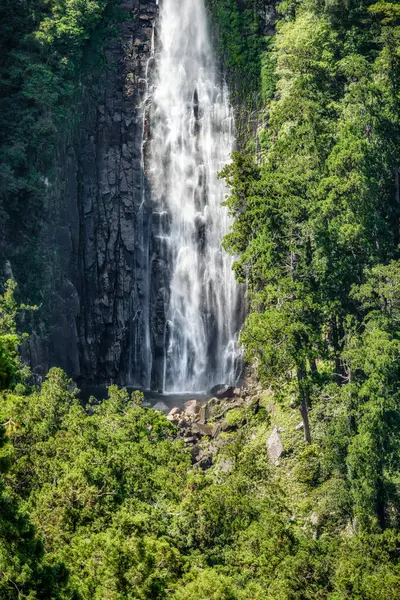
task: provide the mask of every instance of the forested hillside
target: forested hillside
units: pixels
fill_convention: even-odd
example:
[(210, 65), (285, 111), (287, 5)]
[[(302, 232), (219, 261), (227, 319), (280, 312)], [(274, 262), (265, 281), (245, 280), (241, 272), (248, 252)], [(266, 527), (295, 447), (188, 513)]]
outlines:
[[(247, 289), (248, 315), (241, 336), (254, 390), (251, 401), (227, 405), (223, 431), (204, 434), (196, 450), (212, 458), (202, 465), (179, 433), (183, 425), (143, 405), (143, 396), (111, 385), (108, 400), (82, 403), (73, 382), (59, 369), (52, 369), (41, 386), (34, 386), (16, 350), (23, 342), (21, 331), (34, 308), (16, 302), (14, 281), (6, 282), (0, 304), (0, 598), (40, 600), (399, 600), (400, 588), (400, 3), (287, 0), (272, 8), (262, 0), (209, 0), (220, 52), (240, 120), (240, 148), (221, 174), (230, 188), (226, 202), (234, 221), (223, 246), (235, 256), (235, 274)], [(65, 122), (79, 79), (76, 75), (89, 39), (95, 44), (99, 24), (106, 26), (111, 2), (2, 2), (0, 13), (0, 94), (2, 231), (22, 237), (17, 256), (38, 256), (32, 250), (39, 225), (32, 215), (45, 209), (45, 173), (54, 156), (54, 125)]]
[(248, 284), (251, 311), (242, 335), (249, 361), (257, 360), (260, 378), (298, 405), (303, 419), (307, 441), (322, 443), (330, 460), (327, 475), (347, 484), (358, 526), (367, 529), (396, 525), (396, 483), (398, 475), (398, 372), (399, 226), (399, 33), (397, 4), (348, 5), (305, 2), (299, 5), (283, 2), (274, 45), (276, 84), (274, 99), (264, 107), (266, 123), (260, 130), (260, 153), (241, 151), (224, 171), (232, 192), (227, 202), (236, 222), (225, 241), (226, 248), (239, 257), (235, 266), (237, 277)]

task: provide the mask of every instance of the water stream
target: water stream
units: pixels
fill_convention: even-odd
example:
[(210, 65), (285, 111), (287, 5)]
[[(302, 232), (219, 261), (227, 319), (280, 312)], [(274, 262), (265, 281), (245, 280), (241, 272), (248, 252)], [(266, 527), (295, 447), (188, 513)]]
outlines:
[(160, 5), (153, 91), (151, 102), (148, 172), (152, 190), (153, 218), (157, 230), (153, 233), (161, 259), (169, 268), (169, 283), (166, 298), (163, 368), (163, 390), (173, 392), (204, 390), (219, 382), (234, 382), (238, 375), (239, 353), (236, 340), (238, 325), (238, 291), (232, 271), (232, 258), (222, 250), (221, 242), (230, 225), (227, 210), (222, 205), (226, 192), (225, 183), (218, 178), (218, 173), (228, 161), (234, 146), (234, 121), (227, 88), (218, 71), (212, 46), (207, 13), (203, 0), (161, 0)]

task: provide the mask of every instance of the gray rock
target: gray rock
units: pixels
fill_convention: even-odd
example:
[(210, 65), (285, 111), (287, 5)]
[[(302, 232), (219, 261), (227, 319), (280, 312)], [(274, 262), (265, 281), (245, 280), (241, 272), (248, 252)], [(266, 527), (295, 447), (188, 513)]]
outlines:
[(6, 279), (14, 279), (14, 276), (11, 263), (9, 260), (5, 260), (3, 271)]
[(201, 424), (205, 424), (207, 420), (208, 414), (208, 409), (207, 405), (203, 405), (205, 406), (202, 406), (199, 412), (198, 418), (198, 422)]
[(225, 473), (230, 472), (233, 468), (234, 463), (233, 462), (232, 460), (226, 458), (222, 458), (218, 463), (218, 465), (221, 471)]
[(221, 431), (226, 432), (232, 431), (235, 429), (237, 429), (237, 426), (233, 426), (228, 423), (227, 421), (223, 421), (221, 424)]
[[(79, 359), (81, 374), (86, 380), (113, 381), (124, 384), (128, 381), (142, 387), (149, 386), (151, 378), (148, 367), (150, 360), (144, 349), (150, 336), (155, 355), (158, 351), (156, 335), (158, 313), (155, 309), (158, 295), (150, 289), (147, 265), (151, 265), (150, 236), (151, 201), (142, 159), (143, 135), (143, 87), (138, 84), (144, 80), (150, 50), (151, 22), (156, 16), (157, 8), (155, 0), (123, 0), (122, 8), (128, 17), (118, 25), (118, 37), (111, 39), (105, 52), (107, 67), (99, 76), (97, 85), (90, 81), (84, 86), (90, 91), (82, 100), (83, 110), (80, 141), (75, 160), (75, 173), (71, 173), (75, 184), (67, 182), (69, 187), (74, 187), (74, 201), (78, 214), (76, 247), (68, 259), (76, 274), (80, 306), (78, 340), (81, 351)], [(161, 387), (160, 367), (155, 361), (152, 389)], [(153, 279), (158, 290), (163, 284), (162, 273)], [(143, 26), (138, 14), (145, 14), (147, 27)], [(70, 223), (70, 219), (64, 218), (60, 222)]]
[(226, 384), (219, 384), (211, 388), (211, 389), (209, 393), (216, 397), (218, 399), (226, 399), (233, 398), (235, 395), (235, 388)]
[(279, 432), (279, 427), (275, 426), (272, 432), (267, 441), (267, 448), (268, 454), (271, 460), (275, 466), (279, 466), (280, 462), (279, 460), (284, 450), (284, 449)]
[(201, 449), (198, 445), (193, 445), (191, 449), (192, 462), (193, 464), (197, 462), (201, 457), (202, 450)]
[[(151, 261), (151, 200), (142, 158), (143, 136), (143, 90), (138, 81), (144, 80), (151, 46), (152, 26), (158, 10), (156, 0), (122, 0), (121, 8), (127, 13), (118, 25), (118, 35), (110, 38), (104, 53), (106, 68), (87, 75), (82, 82), (83, 95), (79, 104), (80, 122), (74, 136), (58, 136), (57, 147), (58, 163), (52, 181), (43, 180), (49, 190), (48, 209), (39, 248), (47, 248), (44, 290), (50, 302), (45, 303), (47, 313), (42, 324), (40, 311), (36, 314), (35, 335), (23, 350), (35, 376), (42, 377), (51, 365), (60, 366), (75, 379), (96, 383), (106, 382), (131, 383), (148, 387), (151, 376), (148, 370), (149, 360), (144, 349), (149, 338), (155, 354), (158, 350), (157, 328), (164, 317), (161, 309), (155, 310), (157, 291), (164, 286), (164, 274), (154, 273), (154, 290), (150, 290), (147, 266)], [(157, 364), (154, 369), (154, 388), (160, 387), (161, 367)]]
[(178, 423), (179, 425), (179, 417), (177, 416), (168, 414), (167, 416), (167, 420), (177, 425)]
[(222, 407), (218, 407), (220, 408), (214, 410), (213, 413), (213, 418), (217, 420), (220, 419), (224, 418), (225, 416), (229, 411), (234, 409), (243, 407), (245, 403), (243, 399), (237, 399), (234, 403), (228, 404), (223, 404)]
[(182, 414), (180, 409), (178, 407), (174, 407), (169, 411), (168, 416), (177, 416), (181, 414)]
[(207, 403), (207, 407), (209, 408), (213, 408), (214, 406), (219, 404), (220, 402), (216, 397), (211, 397)]
[(168, 420), (177, 424), (178, 424), (181, 419), (182, 415), (182, 413), (180, 409), (176, 407), (175, 407), (171, 409), (167, 416), (167, 418)]
[(197, 438), (194, 436), (186, 436), (188, 437), (184, 437), (184, 443), (188, 445), (193, 444), (197, 442)]
[(188, 417), (194, 418), (199, 414), (202, 407), (202, 403), (197, 400), (190, 400), (184, 403), (184, 414)]
[(160, 401), (153, 406), (153, 408), (154, 410), (167, 414), (169, 413), (169, 408), (164, 402)]
[(212, 437), (215, 438), (218, 436), (221, 431), (221, 425), (222, 424), (218, 423), (213, 427), (212, 433)]
[(210, 425), (199, 423), (194, 423), (192, 426), (192, 431), (195, 433), (199, 433), (202, 435), (208, 436), (212, 436), (213, 435), (214, 427)]
[(214, 397), (209, 400), (206, 405), (206, 409), (207, 419), (210, 419), (210, 417), (214, 419), (215, 414), (220, 410), (220, 407), (221, 401)]

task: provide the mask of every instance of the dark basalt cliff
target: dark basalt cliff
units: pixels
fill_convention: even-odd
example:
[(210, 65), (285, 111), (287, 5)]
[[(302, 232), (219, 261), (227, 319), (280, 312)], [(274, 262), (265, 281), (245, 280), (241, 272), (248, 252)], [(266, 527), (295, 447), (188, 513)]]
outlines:
[[(157, 8), (155, 0), (140, 3), (135, 0), (125, 0), (122, 6), (135, 19), (124, 22), (120, 28), (120, 39), (113, 40), (106, 52), (107, 69), (95, 89), (87, 95), (78, 162), (77, 204), (79, 208), (79, 266), (80, 280), (77, 285), (81, 308), (78, 320), (78, 329), (81, 363), (80, 375), (86, 380), (96, 379), (102, 381), (120, 379), (125, 382), (142, 384), (146, 382), (145, 332), (147, 316), (141, 308), (148, 305), (148, 283), (146, 279), (149, 248), (150, 217), (146, 178), (143, 165), (142, 149), (146, 125), (144, 102), (147, 84), (146, 79), (154, 20)], [(136, 380), (131, 379), (131, 368)]]
[(54, 223), (49, 227), (48, 242), (54, 254), (54, 277), (46, 335), (38, 327), (23, 352), (36, 373), (41, 375), (53, 364), (62, 367), (76, 380), (99, 382), (115, 381), (145, 385), (149, 383), (148, 358), (145, 354), (148, 317), (142, 309), (148, 305), (149, 284), (147, 280), (149, 255), (149, 237), (151, 224), (148, 189), (142, 158), (147, 126), (145, 115), (146, 79), (157, 7), (156, 0), (123, 0), (121, 7), (128, 16), (119, 26), (119, 34), (109, 42), (105, 51), (105, 65), (96, 81), (92, 78), (84, 84), (82, 104), (76, 108), (81, 112), (79, 138), (62, 150), (59, 159), (58, 187), (64, 191), (59, 208), (54, 210)]

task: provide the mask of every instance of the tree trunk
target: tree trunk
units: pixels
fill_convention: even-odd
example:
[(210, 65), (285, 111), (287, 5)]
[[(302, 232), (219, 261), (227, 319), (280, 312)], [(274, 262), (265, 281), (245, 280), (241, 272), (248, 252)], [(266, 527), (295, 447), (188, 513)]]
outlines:
[(303, 421), (305, 441), (310, 445), (312, 441), (309, 420), (309, 394), (306, 382), (305, 381), (305, 373), (304, 369), (299, 368), (297, 372), (297, 376), (299, 389), (299, 395), (300, 399), (299, 408)]
[(385, 530), (386, 526), (385, 509), (385, 493), (384, 484), (381, 478), (378, 479), (377, 486), (376, 512), (379, 524), (382, 530)]
[(310, 427), (309, 423), (308, 408), (307, 401), (306, 403), (305, 399), (299, 407), (300, 412), (303, 420), (305, 441), (309, 444), (313, 443), (312, 442)]
[(343, 328), (340, 322), (337, 322), (337, 317), (333, 317), (332, 322), (332, 344), (334, 349), (335, 359), (335, 380), (338, 385), (343, 385), (346, 381), (346, 377), (345, 368), (343, 362), (341, 358), (341, 354), (343, 350), (343, 343), (342, 339), (344, 335)]

